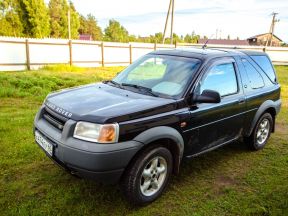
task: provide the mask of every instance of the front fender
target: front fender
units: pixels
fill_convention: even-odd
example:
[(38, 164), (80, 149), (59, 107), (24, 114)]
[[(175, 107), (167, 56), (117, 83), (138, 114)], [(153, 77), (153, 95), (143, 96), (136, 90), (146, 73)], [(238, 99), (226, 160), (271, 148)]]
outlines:
[(184, 148), (184, 141), (182, 135), (175, 129), (170, 127), (164, 126), (161, 126), (157, 127), (151, 128), (143, 132), (134, 138), (134, 140), (142, 143), (145, 145), (146, 145), (157, 140), (164, 139), (170, 139), (174, 141), (177, 145), (177, 147), (179, 150), (179, 159), (181, 160), (183, 156)]

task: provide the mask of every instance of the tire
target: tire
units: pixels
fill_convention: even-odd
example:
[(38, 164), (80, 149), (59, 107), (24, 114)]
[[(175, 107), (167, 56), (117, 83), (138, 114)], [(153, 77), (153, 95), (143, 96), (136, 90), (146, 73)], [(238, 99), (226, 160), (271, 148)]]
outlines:
[(272, 117), (271, 114), (267, 113), (264, 113), (259, 119), (252, 133), (249, 137), (245, 138), (245, 142), (247, 143), (249, 148), (252, 150), (260, 150), (264, 148), (269, 138), (270, 137), (274, 122)]
[(172, 172), (173, 162), (173, 158), (171, 152), (167, 148), (160, 146), (156, 146), (148, 148), (138, 155), (138, 156), (130, 165), (125, 172), (121, 182), (121, 188), (125, 196), (129, 203), (133, 205), (144, 205), (152, 202), (158, 198), (163, 192), (166, 188), (170, 179)]

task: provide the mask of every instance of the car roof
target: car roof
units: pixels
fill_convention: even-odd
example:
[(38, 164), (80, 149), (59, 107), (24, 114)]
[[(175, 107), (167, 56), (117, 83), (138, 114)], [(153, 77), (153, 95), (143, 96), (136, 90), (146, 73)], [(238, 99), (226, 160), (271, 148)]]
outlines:
[(182, 57), (197, 58), (204, 60), (207, 59), (219, 57), (225, 57), (238, 55), (266, 55), (266, 54), (262, 52), (233, 49), (228, 49), (208, 48), (200, 48), (188, 47), (190, 48), (183, 47), (185, 48), (180, 48), (161, 50), (157, 50), (153, 52), (151, 52), (151, 54), (164, 55), (178, 56)]
[(250, 50), (242, 50), (241, 52), (245, 54), (250, 56), (259, 55), (268, 55), (264, 52), (262, 52)]

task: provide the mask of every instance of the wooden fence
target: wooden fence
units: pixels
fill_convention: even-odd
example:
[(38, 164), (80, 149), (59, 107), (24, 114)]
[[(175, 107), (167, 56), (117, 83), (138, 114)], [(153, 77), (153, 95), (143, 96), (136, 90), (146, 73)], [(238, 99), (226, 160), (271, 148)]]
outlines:
[[(45, 65), (56, 64), (66, 64), (75, 65), (83, 67), (114, 66), (119, 65), (127, 65), (131, 63), (141, 56), (157, 49), (167, 49), (183, 47), (198, 47), (202, 44), (188, 44), (180, 43), (173, 45), (141, 43), (118, 43), (110, 42), (88, 41), (72, 40), (50, 39), (34, 39), (16, 38), (0, 37), (0, 71), (14, 70), (35, 69)], [(208, 44), (208, 47), (221, 49), (226, 48), (244, 49), (262, 51), (267, 52), (275, 64), (288, 64), (288, 48), (271, 47), (241, 46), (237, 47), (231, 46), (221, 46)]]

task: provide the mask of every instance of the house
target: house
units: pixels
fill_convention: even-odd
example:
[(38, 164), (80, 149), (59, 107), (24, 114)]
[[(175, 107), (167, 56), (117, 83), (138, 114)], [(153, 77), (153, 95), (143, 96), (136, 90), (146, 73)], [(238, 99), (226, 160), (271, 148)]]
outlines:
[(85, 40), (92, 41), (92, 35), (86, 34), (82, 34), (80, 35), (79, 36), (79, 40)]
[[(221, 39), (209, 39), (208, 44), (219, 45), (226, 45), (243, 46), (249, 46), (249, 44), (247, 40), (237, 40)], [(206, 39), (199, 39), (198, 42), (198, 44), (206, 44), (204, 43), (208, 40)]]
[(248, 41), (250, 45), (265, 46), (266, 46), (267, 41), (268, 39), (269, 41), (267, 45), (270, 46), (280, 46), (284, 43), (283, 42), (279, 37), (277, 37), (274, 33), (272, 38), (271, 45), (270, 43), (271, 33), (264, 33), (266, 34), (261, 34), (257, 35), (247, 38), (247, 42)]

